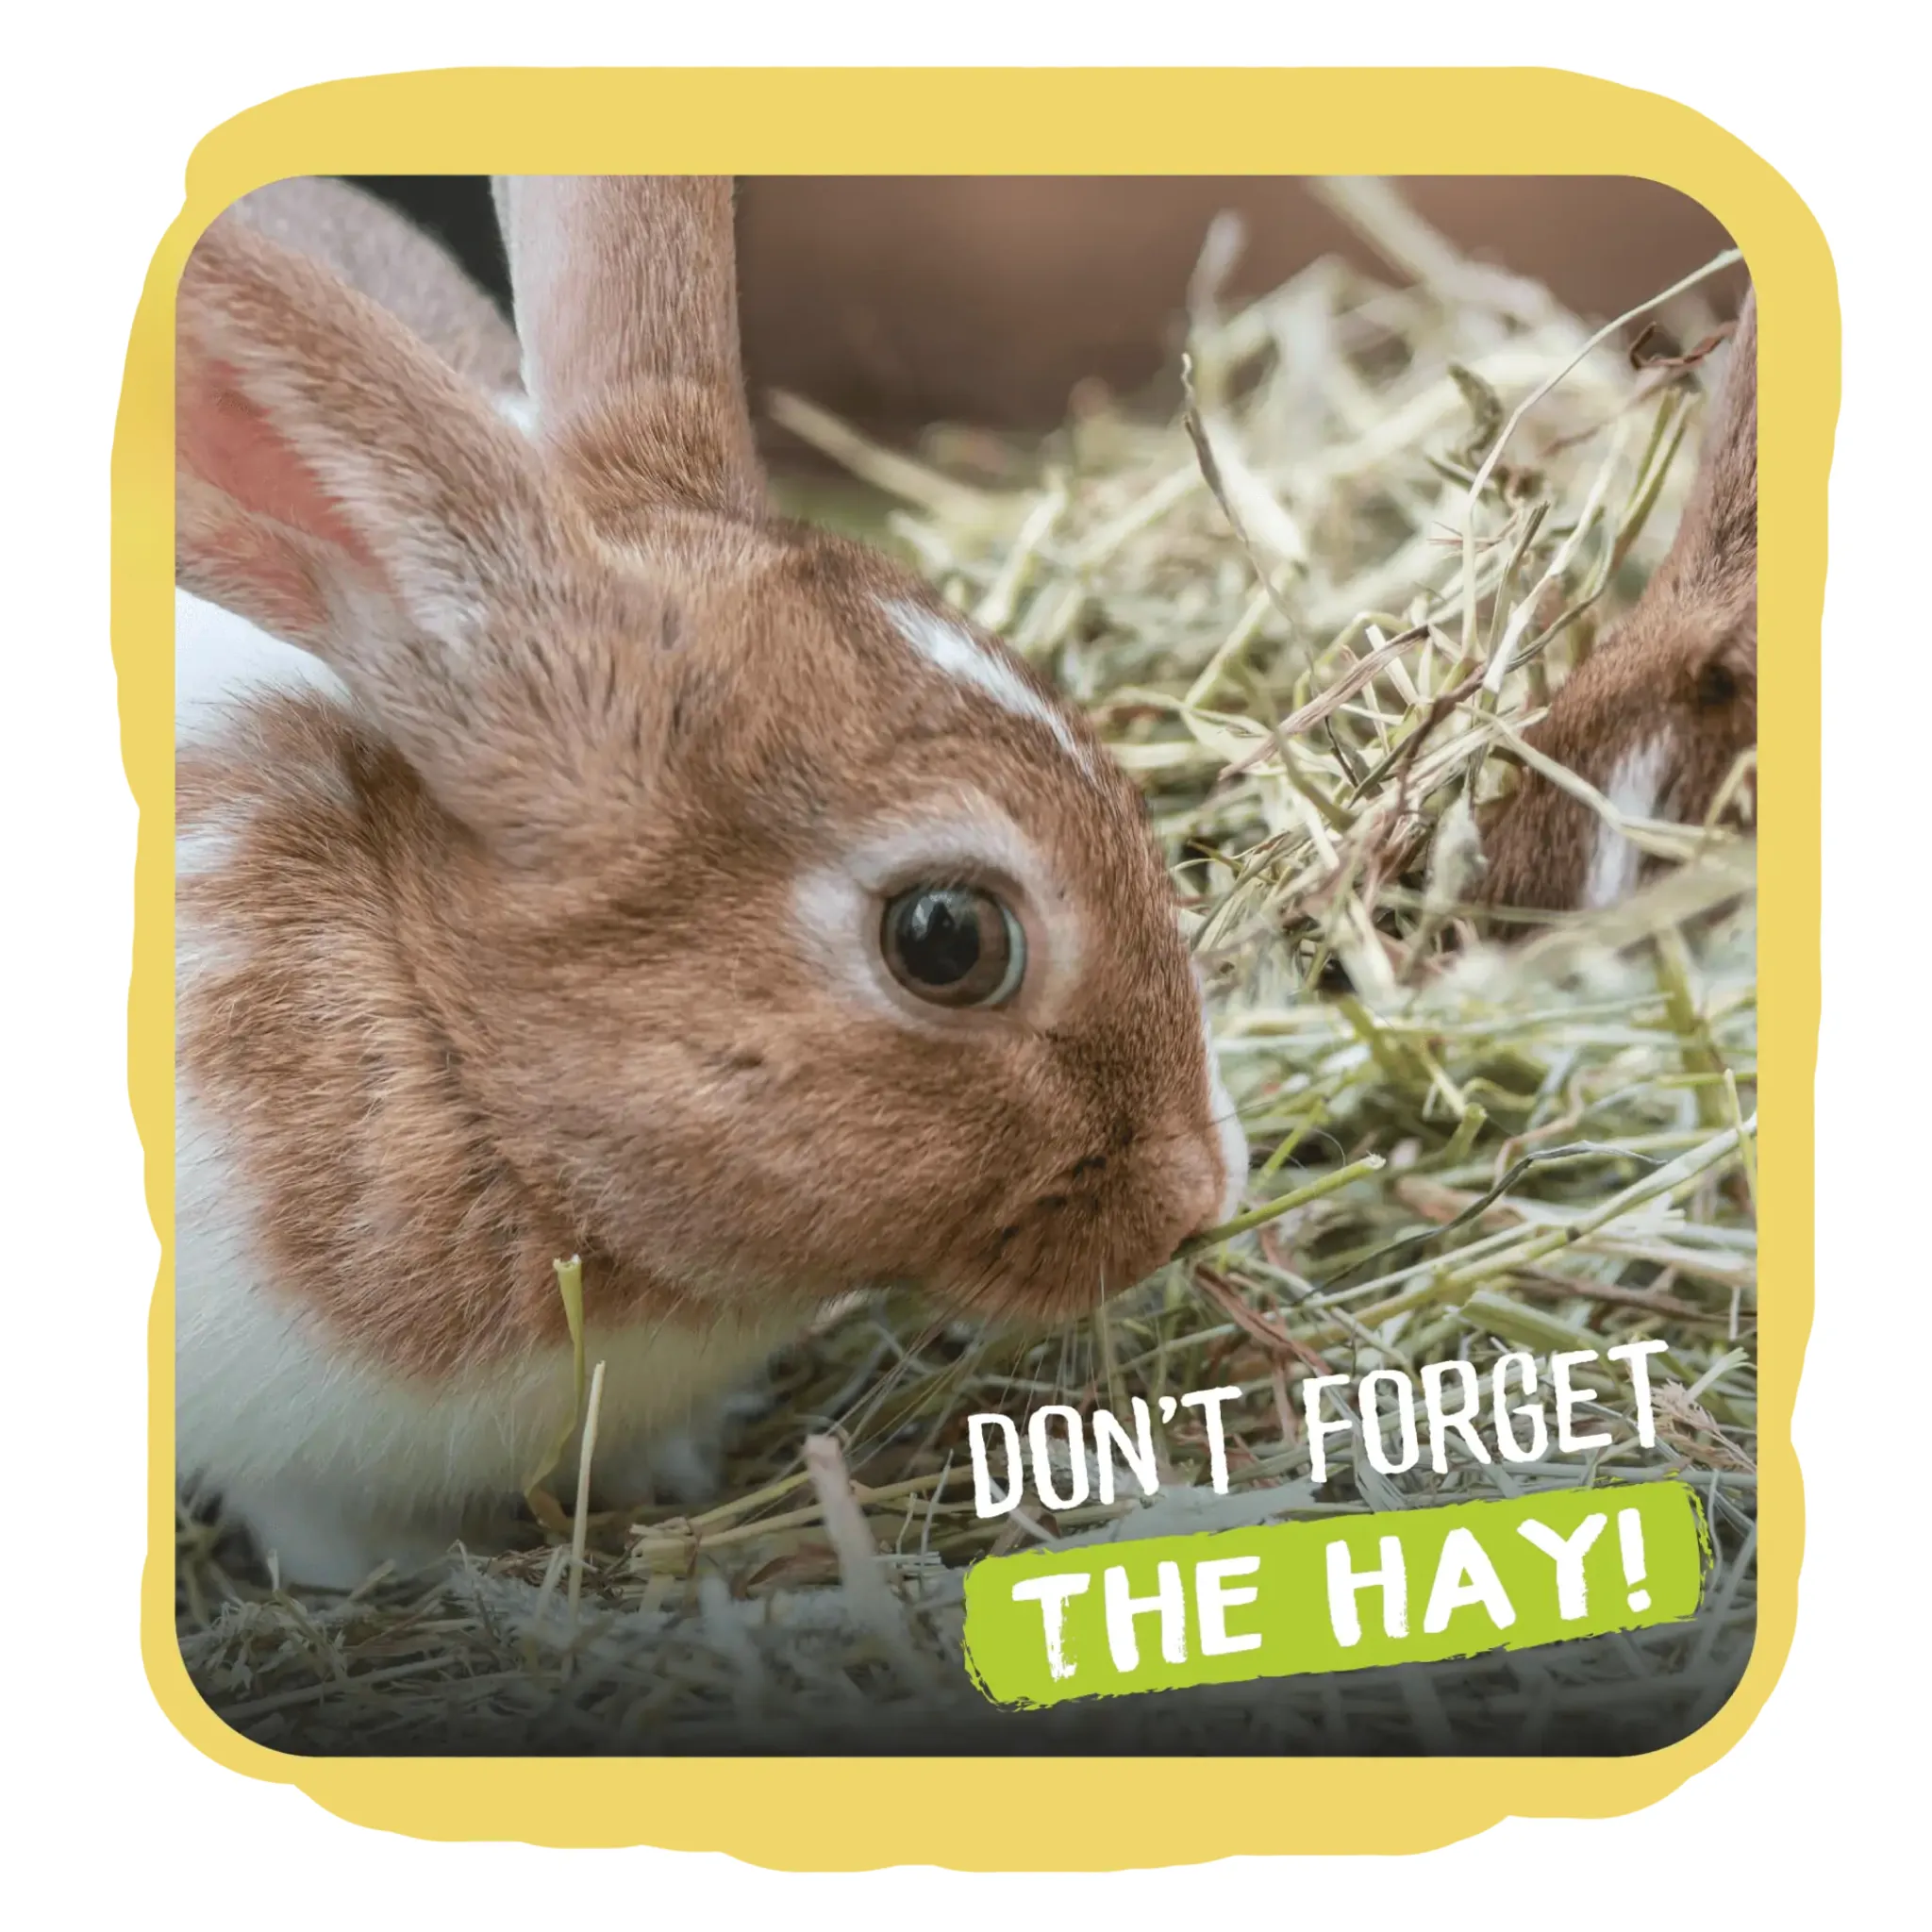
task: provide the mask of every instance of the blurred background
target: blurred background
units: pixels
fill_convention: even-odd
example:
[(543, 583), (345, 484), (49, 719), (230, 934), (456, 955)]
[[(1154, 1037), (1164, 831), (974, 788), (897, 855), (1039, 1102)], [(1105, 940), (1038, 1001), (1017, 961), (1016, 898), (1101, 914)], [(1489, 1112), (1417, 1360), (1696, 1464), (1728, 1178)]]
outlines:
[[(1096, 377), (1119, 393), (1138, 392), (1171, 368), (1189, 282), (1209, 224), (1224, 209), (1242, 216), (1249, 238), (1226, 295), (1261, 295), (1316, 258), (1333, 253), (1383, 276), (1401, 277), (1297, 177), (746, 177), (740, 182), (738, 236), (746, 376), (755, 397), (774, 388), (796, 391), (885, 440), (905, 441), (941, 420), (1024, 433), (1058, 426), (1074, 384)], [(1523, 176), (1421, 176), (1393, 183), (1418, 213), (1461, 249), (1545, 284), (1562, 304), (1591, 320), (1607, 321), (1686, 275), (1730, 244), (1723, 228), (1697, 204), (1665, 185), (1632, 177)], [(507, 306), (504, 266), (485, 176), (353, 177), (441, 235)], [(1710, 291), (1722, 313), (1732, 313), (1745, 285), (1741, 267)]]

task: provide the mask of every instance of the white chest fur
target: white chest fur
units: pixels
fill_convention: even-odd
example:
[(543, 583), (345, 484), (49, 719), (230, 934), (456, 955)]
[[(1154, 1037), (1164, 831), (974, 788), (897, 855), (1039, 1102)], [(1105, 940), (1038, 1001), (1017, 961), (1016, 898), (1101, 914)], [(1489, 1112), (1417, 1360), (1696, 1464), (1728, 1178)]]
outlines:
[[(358, 1359), (273, 1284), (253, 1229), (254, 1214), (216, 1127), (191, 1091), (176, 1094), (176, 1460), (185, 1478), (218, 1493), (297, 1580), (331, 1587), (353, 1585), (379, 1561), (425, 1562), (513, 1502), (574, 1410), (574, 1363), (566, 1346), (428, 1381), (398, 1376)], [(592, 1482), (618, 1501), (640, 1501), (648, 1490), (690, 1501), (713, 1478), (722, 1398), (787, 1338), (782, 1326), (750, 1324), (738, 1326), (588, 1328), (586, 1363), (605, 1363)], [(558, 1476), (566, 1487), (575, 1476), (578, 1450), (573, 1437)]]
[(218, 735), (237, 702), (261, 691), (318, 691), (346, 700), (347, 693), (340, 680), (317, 657), (272, 637), (240, 618), (177, 589), (175, 595), (175, 728), (177, 744), (205, 741)]

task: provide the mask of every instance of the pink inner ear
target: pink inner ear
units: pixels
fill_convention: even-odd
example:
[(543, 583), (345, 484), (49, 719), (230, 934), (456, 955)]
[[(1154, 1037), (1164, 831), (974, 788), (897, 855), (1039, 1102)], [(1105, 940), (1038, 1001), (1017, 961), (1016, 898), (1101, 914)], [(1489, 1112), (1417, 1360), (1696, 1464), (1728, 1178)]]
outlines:
[(326, 636), (330, 617), (328, 594), (308, 541), (279, 524), (248, 516), (220, 491), (191, 477), (179, 481), (176, 497), (177, 581), (187, 589), (242, 615), (286, 641), (319, 649)]
[(178, 468), (214, 487), (246, 513), (270, 518), (379, 575), (377, 560), (312, 473), (258, 407), (246, 399), (222, 364), (184, 355), (177, 365), (176, 429)]

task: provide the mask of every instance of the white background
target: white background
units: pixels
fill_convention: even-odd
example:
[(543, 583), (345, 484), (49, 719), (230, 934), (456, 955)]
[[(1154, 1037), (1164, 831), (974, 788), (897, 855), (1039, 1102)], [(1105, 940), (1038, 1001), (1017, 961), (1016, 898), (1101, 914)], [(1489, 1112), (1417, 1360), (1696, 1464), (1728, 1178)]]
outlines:
[[(619, 8), (519, 9), (338, 0), (320, 9), (255, 4), (37, 9), (9, 33), (3, 140), (9, 207), (6, 456), (8, 755), (0, 762), (14, 858), (8, 900), (5, 1208), (8, 1318), (7, 1688), (0, 1717), (29, 1871), (85, 1922), (146, 1911), (337, 1926), (481, 1912), (506, 1922), (592, 1911), (603, 1918), (937, 1924), (1068, 1904), (1138, 1923), (1305, 1922), (1325, 1907), (1359, 1921), (1415, 1907), (1500, 1925), (1674, 1920), (1725, 1927), (1923, 1893), (1906, 1865), (1923, 1847), (1926, 1629), (1892, 1542), (1925, 1495), (1924, 1422), (1900, 1346), (1924, 1354), (1924, 1224), (1908, 1220), (1924, 1071), (1920, 788), (1925, 722), (1926, 363), (1921, 73), (1869, 0), (1841, 0), (1820, 17), (1755, 8), (1395, 4), (1315, 10), (1226, 1), (1208, 9), (1023, 5), (773, 9)], [(1357, 64), (1396, 58), (1403, 64), (1566, 66), (1674, 96), (1731, 128), (1807, 199), (1836, 252), (1845, 317), (1844, 398), (1835, 462), (1825, 641), (1825, 1008), (1820, 1080), (1820, 1290), (1798, 1424), (1809, 1518), (1799, 1637), (1782, 1685), (1731, 1756), (1654, 1810), (1622, 1822), (1516, 1823), (1424, 1860), (1261, 1860), (1122, 1877), (779, 1876), (710, 1857), (426, 1845), (344, 1826), (292, 1791), (236, 1778), (185, 1746), (153, 1707), (136, 1653), (145, 1404), (142, 1337), (158, 1249), (144, 1212), (124, 1062), (135, 816), (122, 770), (108, 631), (108, 447), (128, 328), (151, 251), (177, 210), (182, 167), (195, 140), (232, 113), (291, 88), (355, 74), (455, 65), (892, 62)], [(1233, 1777), (1172, 1778), (1122, 1832), (1152, 1849), (1168, 1803), (1212, 1807)], [(86, 1574), (66, 1576), (68, 1514), (88, 1516)], [(990, 1772), (984, 1829), (997, 1845), (1001, 1803)], [(127, 1543), (113, 1558), (101, 1520), (121, 1513)]]

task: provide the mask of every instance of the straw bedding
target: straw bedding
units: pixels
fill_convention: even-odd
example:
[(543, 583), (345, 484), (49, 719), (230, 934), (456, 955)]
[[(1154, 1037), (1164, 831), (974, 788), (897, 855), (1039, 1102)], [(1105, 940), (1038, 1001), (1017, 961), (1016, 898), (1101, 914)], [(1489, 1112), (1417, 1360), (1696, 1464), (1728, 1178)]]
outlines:
[[(180, 1519), (178, 1624), (189, 1672), (213, 1707), (246, 1735), (289, 1752), (874, 1752), (1570, 1753), (1647, 1751), (1698, 1727), (1736, 1685), (1753, 1641), (1756, 1542), (1755, 871), (1750, 839), (1699, 828), (1632, 827), (1649, 849), (1686, 861), (1616, 911), (1513, 932), (1474, 916), (1472, 804), (1507, 781), (1511, 742), (1661, 556), (1688, 482), (1705, 385), (1700, 371), (1632, 365), (1629, 325), (1601, 340), (1536, 286), (1456, 256), (1376, 183), (1327, 190), (1391, 262), (1386, 280), (1322, 261), (1258, 303), (1224, 308), (1219, 293), (1238, 237), (1217, 227), (1191, 291), (1187, 381), (1176, 407), (1152, 410), (1081, 392), (1062, 432), (1035, 445), (941, 428), (912, 454), (876, 449), (798, 400), (777, 399), (779, 420), (851, 473), (851, 488), (791, 492), (803, 513), (858, 525), (903, 553), (1083, 703), (1148, 795), (1214, 995), (1216, 1039), (1257, 1159), (1243, 1223), (1071, 1331), (982, 1334), (902, 1296), (855, 1305), (773, 1363), (758, 1408), (739, 1420), (716, 1505), (694, 1515), (654, 1507), (587, 1524), (583, 1557), (532, 1522), (526, 1547), (413, 1580), (376, 1578), (349, 1599), (281, 1592), (222, 1524)], [(1695, 1485), (1710, 1520), (1717, 1567), (1692, 1623), (1516, 1655), (1010, 1715), (984, 1704), (958, 1661), (962, 1566), (986, 1552), (1675, 1474)], [(1593, 1347), (1657, 1336), (1656, 1442), (1637, 1445), (1624, 1378), (1599, 1373), (1581, 1422), (1611, 1430), (1610, 1450), (1383, 1476), (1332, 1438), (1341, 1468), (1313, 1487), (1295, 1388), (1306, 1374)], [(1060, 1399), (1107, 1405), (1230, 1383), (1227, 1494), (1208, 1488), (1206, 1441), (1176, 1427), (1158, 1497), (981, 1521), (974, 1513), (963, 1418)], [(1687, 344), (1708, 331), (1700, 286), (1656, 310)]]

